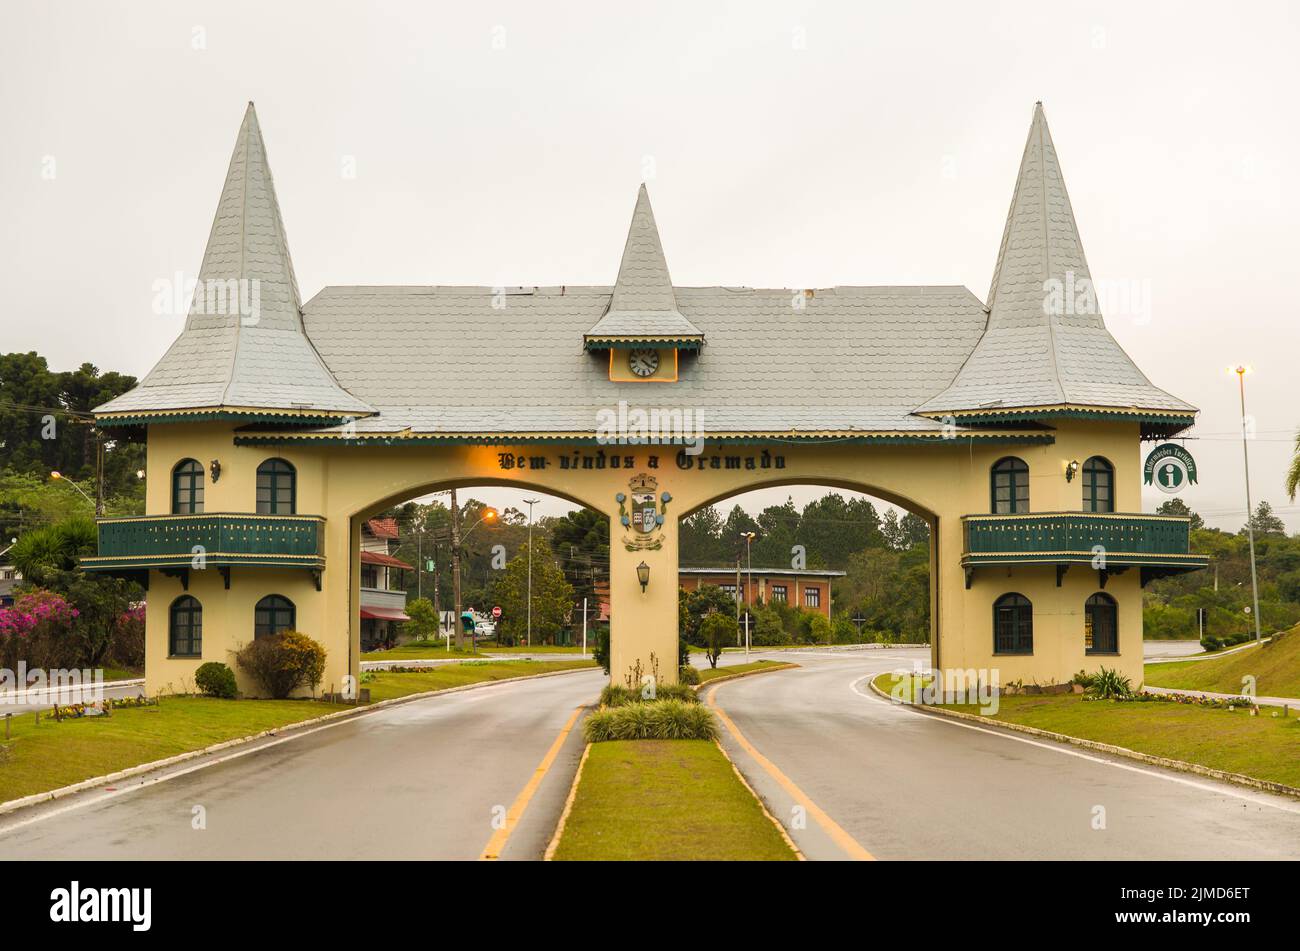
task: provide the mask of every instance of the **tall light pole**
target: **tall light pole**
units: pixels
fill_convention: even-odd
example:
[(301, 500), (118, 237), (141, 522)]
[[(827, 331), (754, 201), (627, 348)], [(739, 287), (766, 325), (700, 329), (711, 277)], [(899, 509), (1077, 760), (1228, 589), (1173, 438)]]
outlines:
[[(452, 564), (453, 596), (455, 617), (453, 622), (456, 626), (458, 647), (463, 645), (464, 639), (462, 619), (461, 557), (462, 544), (465, 538), (480, 524), (486, 521), (490, 524), (495, 523), (498, 517), (497, 511), (490, 507), (484, 508), (482, 516), (462, 534), (460, 527), (460, 517), (456, 489), (450, 489), (450, 533)], [(471, 645), (473, 652), (477, 652), (476, 640), (471, 634)]]
[(1232, 369), (1238, 377), (1242, 428), (1242, 440), (1247, 512), (1247, 527), (1250, 558), (1255, 632), (1257, 643), (1263, 642), (1260, 619), (1253, 524), (1254, 511), (1251, 499), (1247, 431), (1247, 420), (1244, 396), (1244, 377), (1251, 369), (1245, 365), (1239, 365)]
[(65, 477), (58, 471), (53, 471), (49, 474), (53, 480), (59, 481), (63, 481), (72, 487), (95, 508), (96, 516), (103, 515), (102, 502), (97, 502), (93, 499), (73, 481)]
[(752, 542), (756, 535), (754, 531), (742, 533), (741, 537), (745, 540), (746, 547), (747, 576), (745, 601), (746, 605), (745, 624), (745, 644), (746, 656), (750, 651), (750, 607), (752, 603), (753, 592), (752, 565)]
[(529, 508), (528, 523), (527, 580), (527, 611), (526, 634), (526, 646), (531, 646), (531, 603), (532, 581), (531, 567), (532, 563), (532, 544), (533, 506), (541, 500), (535, 499), (523, 499)]

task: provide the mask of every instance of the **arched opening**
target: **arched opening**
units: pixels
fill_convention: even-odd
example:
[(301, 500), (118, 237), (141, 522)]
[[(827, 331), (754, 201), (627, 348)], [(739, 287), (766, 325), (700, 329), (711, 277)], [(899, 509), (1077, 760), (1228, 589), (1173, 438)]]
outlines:
[(574, 498), (518, 480), (474, 478), (424, 484), (394, 492), (354, 513), (354, 555), (360, 575), (357, 603), (358, 639), (362, 661), (451, 652), (517, 653), (530, 651), (579, 652), (585, 648), (590, 654), (607, 631), (610, 616), (609, 575), (609, 517)]
[(196, 459), (183, 459), (172, 469), (171, 492), (171, 514), (201, 514), (204, 510), (204, 471), (202, 466)]
[(1011, 514), (1026, 513), (1030, 511), (1029, 490), (1029, 467), (1020, 457), (1004, 457), (992, 465), (990, 476), (991, 512), (995, 514)]
[(202, 653), (202, 608), (200, 602), (192, 596), (186, 595), (173, 600), (168, 612), (168, 652), (170, 657), (200, 657)]
[(281, 458), (272, 458), (264, 461), (258, 466), (256, 474), (256, 513), (263, 514), (291, 515), (296, 513), (297, 505), (297, 472), (293, 465)]
[(935, 622), (934, 517), (922, 507), (896, 493), (861, 483), (776, 479), (707, 501), (682, 517), (679, 529), (679, 580), (685, 636), (693, 646), (702, 647), (701, 619), (714, 611), (735, 613), (737, 645), (753, 648), (881, 642), (926, 645), (933, 641)]
[(1118, 643), (1118, 604), (1112, 596), (1101, 591), (1089, 597), (1085, 603), (1085, 651), (1089, 654), (1117, 654), (1119, 650)]
[(275, 594), (261, 598), (254, 607), (254, 637), (258, 638), (272, 635), (296, 628), (296, 606), (293, 601), (281, 595)]
[(1027, 655), (1033, 653), (1033, 607), (1029, 599), (1018, 593), (1013, 592), (1002, 595), (994, 601), (993, 610), (994, 654), (1020, 654)]
[(1100, 456), (1091, 456), (1084, 462), (1082, 470), (1083, 512), (1113, 513), (1115, 509), (1114, 488), (1114, 468), (1108, 460)]

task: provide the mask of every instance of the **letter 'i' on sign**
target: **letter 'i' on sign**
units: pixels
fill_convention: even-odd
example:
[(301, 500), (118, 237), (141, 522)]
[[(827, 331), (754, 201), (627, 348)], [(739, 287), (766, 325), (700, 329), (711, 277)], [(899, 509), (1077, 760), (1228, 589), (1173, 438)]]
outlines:
[(1195, 461), (1189, 452), (1180, 446), (1170, 443), (1165, 443), (1154, 448), (1146, 458), (1143, 472), (1145, 485), (1153, 485), (1168, 494), (1175, 494), (1188, 485), (1197, 483), (1197, 467)]

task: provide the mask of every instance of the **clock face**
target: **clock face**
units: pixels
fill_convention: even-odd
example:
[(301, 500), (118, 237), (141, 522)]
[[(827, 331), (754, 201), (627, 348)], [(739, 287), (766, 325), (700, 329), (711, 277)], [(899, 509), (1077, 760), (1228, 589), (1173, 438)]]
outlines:
[(629, 355), (629, 369), (638, 377), (648, 377), (655, 373), (659, 365), (659, 354), (657, 350), (652, 348), (639, 348), (631, 351)]

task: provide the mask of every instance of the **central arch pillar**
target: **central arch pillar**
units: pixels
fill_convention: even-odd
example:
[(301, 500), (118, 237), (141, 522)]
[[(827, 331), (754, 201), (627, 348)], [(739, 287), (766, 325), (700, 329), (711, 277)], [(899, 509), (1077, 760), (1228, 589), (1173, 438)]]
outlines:
[[(654, 548), (636, 548), (626, 540), (634, 537), (615, 514), (611, 521), (610, 562), (610, 678), (612, 684), (638, 686), (645, 676), (656, 675), (658, 685), (678, 683), (678, 519), (665, 512), (663, 524), (654, 537), (660, 543)], [(648, 583), (643, 592), (636, 570), (643, 562), (649, 569)]]

